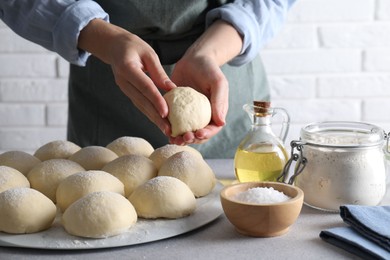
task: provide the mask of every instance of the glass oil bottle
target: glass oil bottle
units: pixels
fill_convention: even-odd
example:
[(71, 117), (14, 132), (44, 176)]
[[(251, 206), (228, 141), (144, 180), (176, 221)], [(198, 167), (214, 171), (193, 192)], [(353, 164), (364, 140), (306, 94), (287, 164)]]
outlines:
[[(288, 155), (283, 143), (287, 135), (289, 126), (289, 116), (285, 110), (281, 108), (270, 108), (270, 102), (260, 101), (254, 101), (253, 105), (247, 104), (242, 108), (249, 114), (252, 119), (252, 125), (251, 129), (241, 142), (237, 148), (234, 160), (234, 164), (236, 177), (240, 182), (261, 181), (276, 181), (277, 177), (281, 174), (288, 159)], [(282, 121), (279, 137), (275, 135), (271, 126), (271, 120), (276, 114), (281, 115)]]

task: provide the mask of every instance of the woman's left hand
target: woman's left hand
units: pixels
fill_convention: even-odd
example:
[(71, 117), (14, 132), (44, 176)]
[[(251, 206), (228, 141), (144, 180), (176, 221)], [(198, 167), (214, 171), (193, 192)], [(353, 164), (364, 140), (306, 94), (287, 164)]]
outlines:
[(242, 38), (234, 28), (229, 24), (220, 20), (216, 20), (193, 45), (187, 50), (185, 54), (177, 63), (172, 73), (171, 80), (178, 86), (189, 86), (202, 93), (208, 97), (211, 103), (212, 115), (210, 124), (205, 127), (194, 132), (188, 132), (180, 136), (174, 138), (170, 136), (170, 142), (176, 144), (183, 145), (193, 143), (201, 143), (205, 142), (217, 134), (224, 126), (228, 109), (229, 91), (228, 81), (219, 67), (235, 57), (240, 53), (242, 46)]
[(174, 138), (170, 136), (170, 142), (181, 145), (193, 143), (201, 143), (205, 142), (219, 132), (225, 124), (225, 120), (228, 108), (228, 90), (229, 92), (228, 82), (225, 77), (220, 68), (213, 60), (206, 56), (188, 54), (183, 57), (176, 65), (172, 75), (171, 80), (178, 86), (190, 86), (207, 96), (210, 101), (212, 110), (212, 116), (210, 124), (205, 127), (194, 132), (188, 132), (183, 135)]

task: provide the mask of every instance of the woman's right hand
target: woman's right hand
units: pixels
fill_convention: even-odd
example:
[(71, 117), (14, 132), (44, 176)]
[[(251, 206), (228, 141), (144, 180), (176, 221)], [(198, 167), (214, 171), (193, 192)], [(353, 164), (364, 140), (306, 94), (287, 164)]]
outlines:
[(145, 42), (137, 36), (121, 28), (99, 19), (94, 19), (80, 33), (78, 44), (79, 48), (89, 52), (100, 59), (104, 62), (111, 65), (116, 83), (124, 93), (140, 111), (144, 113), (152, 122), (158, 126), (165, 135), (170, 136), (171, 129), (168, 119), (167, 121), (168, 108), (167, 104), (158, 89), (168, 91), (176, 86), (169, 78), (162, 67), (158, 57), (154, 50)]

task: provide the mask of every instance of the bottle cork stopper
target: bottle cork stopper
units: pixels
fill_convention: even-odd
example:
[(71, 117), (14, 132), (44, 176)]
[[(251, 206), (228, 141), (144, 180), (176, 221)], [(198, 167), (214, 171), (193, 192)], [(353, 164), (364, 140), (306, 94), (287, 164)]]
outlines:
[(271, 102), (267, 101), (253, 101), (254, 107), (254, 112), (260, 116), (262, 115), (265, 116), (267, 111), (270, 106)]

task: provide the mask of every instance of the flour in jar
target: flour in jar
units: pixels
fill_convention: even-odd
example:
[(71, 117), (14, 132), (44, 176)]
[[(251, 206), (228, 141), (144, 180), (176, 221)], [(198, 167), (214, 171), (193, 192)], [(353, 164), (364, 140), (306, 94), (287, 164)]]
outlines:
[(384, 160), (382, 151), (376, 147), (352, 148), (328, 147), (322, 147), (306, 145), (305, 144), (303, 154), (307, 159), (307, 164), (303, 171), (296, 179), (295, 184), (303, 190), (305, 195), (305, 203), (313, 207), (333, 211), (338, 211), (340, 206), (345, 204), (368, 205), (378, 205), (384, 196), (386, 189), (386, 177)]

